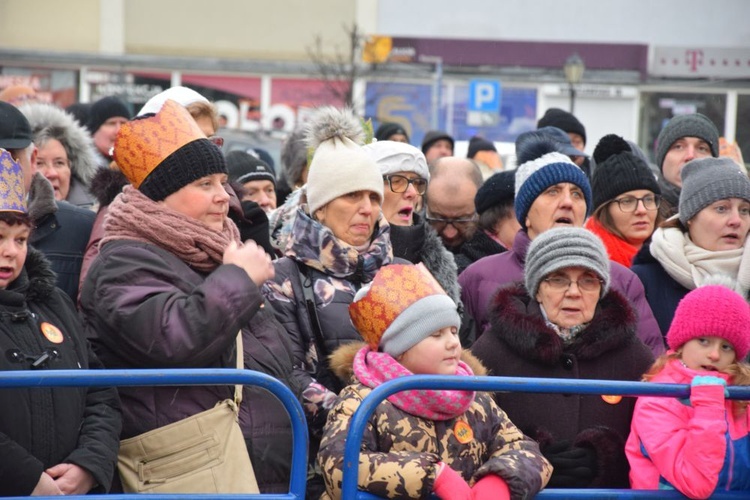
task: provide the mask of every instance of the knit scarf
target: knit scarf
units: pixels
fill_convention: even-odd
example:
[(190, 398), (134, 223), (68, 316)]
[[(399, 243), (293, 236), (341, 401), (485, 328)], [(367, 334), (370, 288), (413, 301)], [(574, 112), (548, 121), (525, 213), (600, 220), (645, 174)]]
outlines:
[(596, 218), (590, 217), (584, 227), (599, 237), (603, 242), (610, 259), (621, 264), (626, 267), (630, 268), (634, 257), (639, 250), (630, 243), (607, 230)]
[(285, 255), (303, 263), (307, 266), (337, 278), (358, 282), (370, 282), (381, 267), (390, 263), (393, 259), (392, 249), (389, 236), (391, 227), (381, 215), (378, 225), (376, 225), (372, 239), (365, 248), (358, 249), (337, 238), (328, 227), (313, 219), (300, 207), (296, 214), (290, 238), (287, 245)]
[(730, 278), (736, 282), (735, 290), (744, 296), (750, 288), (750, 253), (747, 242), (743, 248), (733, 250), (711, 251), (702, 248), (694, 244), (687, 233), (683, 233), (679, 228), (659, 228), (653, 233), (650, 249), (652, 255), (672, 278), (685, 288), (691, 290), (722, 276)]
[(201, 272), (211, 272), (223, 263), (223, 252), (231, 241), (240, 242), (239, 232), (236, 225), (227, 217), (221, 232), (212, 229), (202, 222), (171, 209), (149, 198), (132, 186), (126, 186), (110, 205), (104, 221), (104, 236), (99, 244), (102, 245), (109, 241), (122, 240), (134, 240), (152, 244), (174, 254), (195, 270)]
[[(447, 390), (408, 390), (391, 395), (387, 399), (398, 408), (412, 415), (432, 420), (443, 421), (452, 419), (464, 413), (474, 401), (475, 392), (471, 391)], [(384, 382), (413, 374), (390, 355), (382, 352), (373, 351), (369, 346), (365, 346), (356, 353), (353, 365), (354, 373), (359, 381), (366, 386), (374, 389)], [(456, 375), (461, 376), (472, 376), (473, 372), (468, 365), (460, 360)]]

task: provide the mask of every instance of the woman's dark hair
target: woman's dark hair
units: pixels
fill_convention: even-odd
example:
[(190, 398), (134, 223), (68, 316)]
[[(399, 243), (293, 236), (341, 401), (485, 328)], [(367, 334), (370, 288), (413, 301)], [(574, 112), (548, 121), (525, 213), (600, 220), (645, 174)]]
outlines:
[[(609, 202), (604, 203), (597, 208), (592, 215), (609, 233), (613, 234), (621, 239), (626, 240), (623, 234), (617, 229), (613, 219), (608, 209), (614, 200), (610, 200)], [(654, 224), (654, 230), (658, 227), (664, 227), (662, 223), (664, 219), (657, 208), (657, 215)]]
[(32, 230), (34, 226), (31, 219), (28, 214), (20, 212), (4, 211), (0, 211), (0, 221), (5, 222), (8, 226), (21, 225), (26, 225)]

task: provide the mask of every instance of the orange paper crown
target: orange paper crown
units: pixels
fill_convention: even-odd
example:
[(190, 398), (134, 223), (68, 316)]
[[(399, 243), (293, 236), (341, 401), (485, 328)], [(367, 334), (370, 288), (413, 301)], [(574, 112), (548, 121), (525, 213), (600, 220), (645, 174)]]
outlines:
[(132, 184), (138, 188), (147, 176), (165, 159), (177, 150), (189, 143), (205, 136), (187, 110), (172, 100), (167, 100), (157, 114), (151, 117), (131, 121), (123, 124), (118, 133), (115, 143), (113, 156), (118, 166)]
[(21, 165), (13, 159), (12, 155), (4, 149), (0, 149), (0, 211), (9, 211), (27, 213), (26, 199), (24, 189), (24, 180), (23, 171)]
[(377, 349), (381, 338), (386, 330), (398, 315), (414, 303), (423, 298), (434, 295), (446, 295), (444, 290), (430, 273), (421, 265), (411, 265), (392, 264), (383, 267), (377, 272), (365, 297), (349, 305), (349, 312), (352, 323), (372, 349)]

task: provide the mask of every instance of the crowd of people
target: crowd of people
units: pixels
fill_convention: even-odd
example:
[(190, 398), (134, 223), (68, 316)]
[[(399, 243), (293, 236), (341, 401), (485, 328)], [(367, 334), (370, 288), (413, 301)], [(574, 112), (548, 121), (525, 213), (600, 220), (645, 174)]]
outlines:
[[(420, 389), (388, 396), (367, 421), (359, 464), (359, 489), (386, 498), (500, 499), (529, 498), (544, 488), (676, 489), (692, 498), (709, 498), (714, 491), (750, 490), (749, 402), (726, 399), (727, 385), (750, 385), (750, 259), (745, 255), (750, 227), (750, 179), (743, 163), (721, 155), (718, 128), (698, 113), (673, 117), (660, 131), (652, 160), (634, 142), (610, 133), (587, 156), (585, 126), (572, 114), (553, 107), (516, 140), (516, 169), (507, 169), (490, 138), (472, 137), (466, 158), (454, 156), (455, 139), (442, 130), (429, 131), (417, 148), (402, 123), (382, 123), (375, 132), (350, 109), (323, 107), (285, 141), (279, 166), (255, 150), (223, 152), (217, 110), (205, 97), (186, 87), (173, 87), (150, 99), (137, 113), (114, 95), (66, 110), (32, 99), (0, 103), (0, 331), (3, 370), (126, 368), (232, 368), (243, 366), (281, 380), (303, 404), (309, 432), (307, 498), (341, 498), (344, 447), (352, 413), (375, 387), (394, 378), (419, 374), (670, 382), (690, 385), (689, 399)], [(127, 490), (118, 473), (118, 444), (204, 412), (233, 397), (234, 386), (15, 389), (4, 391), (0, 423), (0, 496), (68, 495)], [(244, 387), (237, 415), (260, 493), (288, 491), (292, 443), (290, 418), (277, 400), (262, 388)]]

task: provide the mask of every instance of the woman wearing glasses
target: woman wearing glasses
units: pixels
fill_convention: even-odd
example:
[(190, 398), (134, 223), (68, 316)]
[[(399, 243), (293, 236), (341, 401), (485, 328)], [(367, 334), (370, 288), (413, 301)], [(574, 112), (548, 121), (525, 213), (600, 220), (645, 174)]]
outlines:
[(678, 303), (688, 292), (704, 284), (719, 281), (726, 277), (736, 282), (734, 289), (747, 298), (750, 287), (750, 259), (747, 248), (747, 236), (750, 229), (750, 180), (741, 167), (728, 158), (704, 158), (691, 161), (684, 166), (681, 173), (683, 187), (679, 197), (678, 214), (665, 221), (654, 233), (649, 246), (645, 246), (635, 257), (632, 268), (643, 283), (648, 301), (663, 332), (668, 331)]
[(611, 259), (629, 268), (635, 255), (650, 237), (659, 221), (658, 210), (661, 192), (655, 177), (646, 163), (632, 152), (629, 144), (619, 136), (607, 135), (601, 139), (594, 152), (594, 157), (597, 167), (594, 172), (592, 183), (594, 213), (584, 226), (601, 238)]
[[(532, 241), (528, 249), (522, 283), (510, 284), (498, 291), (489, 306), (490, 326), (472, 347), (472, 351), (494, 375), (499, 376), (637, 381), (653, 362), (653, 353), (636, 337), (637, 315), (627, 298), (611, 287), (610, 262), (601, 240), (584, 228), (558, 227), (547, 230)], [(635, 399), (612, 396), (510, 392), (494, 394), (497, 403), (523, 432), (539, 442), (542, 452), (555, 468), (548, 487), (565, 488), (628, 487), (628, 466), (624, 451)]]

